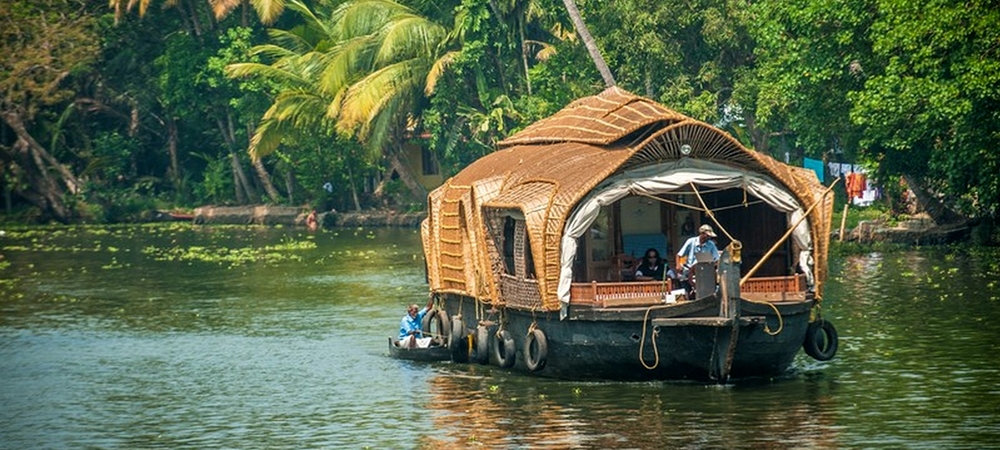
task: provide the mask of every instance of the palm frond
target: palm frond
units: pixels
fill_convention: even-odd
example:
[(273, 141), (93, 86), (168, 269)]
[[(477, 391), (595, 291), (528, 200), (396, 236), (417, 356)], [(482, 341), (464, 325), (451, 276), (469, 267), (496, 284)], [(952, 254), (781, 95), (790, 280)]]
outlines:
[(302, 136), (311, 136), (317, 133), (328, 133), (334, 129), (332, 122), (325, 117), (322, 112), (327, 102), (324, 98), (317, 96), (309, 90), (287, 90), (280, 93), (271, 106), (265, 113), (251, 141), (250, 150), (251, 155), (256, 158), (264, 157), (273, 152), (284, 139), (295, 140)]
[(395, 2), (386, 0), (359, 0), (345, 3), (336, 9), (331, 17), (335, 25), (331, 31), (333, 36), (340, 39), (350, 39), (354, 37), (378, 33), (393, 17), (402, 14), (413, 14), (412, 10), (405, 6)]
[(231, 11), (239, 6), (242, 2), (242, 0), (209, 0), (209, 4), (216, 19), (221, 19), (226, 17)]
[(372, 55), (378, 43), (374, 36), (361, 36), (346, 41), (338, 45), (328, 54), (329, 59), (326, 63), (319, 81), (320, 88), (327, 92), (337, 92), (358, 79), (358, 74), (364, 74), (371, 70), (372, 62)]
[(381, 44), (374, 60), (374, 65), (379, 66), (393, 63), (401, 59), (406, 59), (416, 57), (434, 57), (439, 44), (447, 36), (446, 29), (422, 17), (411, 15), (399, 15), (381, 31)]
[(304, 21), (311, 25), (320, 28), (325, 28), (324, 22), (303, 2), (300, 0), (289, 0), (285, 7), (288, 9), (296, 12), (302, 17)]
[(269, 29), (268, 35), (273, 44), (262, 44), (254, 47), (251, 51), (263, 54), (270, 52), (278, 53), (277, 50), (272, 50), (267, 47), (274, 47), (282, 50), (290, 54), (301, 54), (313, 50), (313, 44), (303, 37), (299, 30), (291, 31), (285, 30)]
[(461, 51), (451, 51), (446, 53), (441, 57), (435, 60), (427, 74), (426, 78), (424, 91), (425, 95), (430, 96), (434, 93), (437, 83), (447, 70), (451, 63), (457, 59), (461, 55)]
[(263, 118), (289, 123), (300, 129), (310, 129), (321, 125), (326, 119), (323, 112), (328, 100), (315, 94), (308, 90), (288, 90), (279, 94), (272, 105), (265, 114)]
[(295, 50), (283, 45), (266, 44), (263, 44), (252, 47), (250, 50), (250, 55), (255, 56), (262, 56), (275, 60), (300, 55)]
[(251, 76), (259, 77), (293, 86), (300, 86), (308, 84), (307, 80), (302, 78), (296, 73), (284, 70), (273, 66), (256, 63), (237, 63), (226, 66), (225, 73), (231, 78), (237, 78)]
[(366, 123), (376, 116), (381, 113), (384, 103), (399, 97), (411, 97), (422, 92), (424, 77), (414, 75), (425, 73), (424, 63), (422, 59), (412, 59), (383, 67), (351, 85), (345, 97), (339, 119), (342, 129), (350, 129), (361, 128), (361, 137), (365, 139), (367, 134)]
[(282, 13), (285, 7), (285, 0), (250, 0), (250, 2), (256, 11), (259, 18), (263, 24), (268, 25), (273, 24)]
[(253, 136), (250, 141), (248, 151), (252, 159), (258, 160), (274, 152), (278, 147), (284, 134), (281, 129), (282, 125), (280, 122), (272, 120), (262, 120), (255, 131)]

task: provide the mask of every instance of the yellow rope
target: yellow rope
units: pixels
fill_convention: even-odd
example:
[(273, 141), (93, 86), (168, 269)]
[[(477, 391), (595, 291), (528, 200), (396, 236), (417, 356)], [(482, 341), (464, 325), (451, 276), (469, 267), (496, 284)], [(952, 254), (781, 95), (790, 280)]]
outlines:
[[(534, 317), (532, 323), (531, 323), (528, 328), (525, 337), (530, 336), (533, 331), (538, 328), (537, 323)], [(533, 315), (534, 316), (534, 311), (532, 311)]]
[(765, 322), (763, 331), (767, 334), (771, 336), (775, 336), (779, 334), (783, 329), (783, 319), (782, 315), (776, 306), (771, 302), (752, 300), (743, 298), (745, 299), (742, 299), (750, 303), (761, 304), (765, 304), (771, 307), (774, 311), (779, 321), (779, 325), (777, 331), (771, 332), (765, 318)]
[[(793, 230), (805, 219), (815, 206), (819, 204), (838, 182), (839, 178), (824, 191), (819, 200), (815, 201), (802, 216), (755, 266), (740, 281), (741, 287), (779, 245), (786, 240)], [(640, 361), (646, 369), (652, 370), (657, 367), (659, 359), (655, 339), (658, 332), (653, 330), (652, 339), (655, 358), (654, 364), (650, 366), (645, 363), (642, 354), (646, 330), (646, 324), (649, 313), (656, 305), (647, 309), (644, 319), (639, 354)], [(691, 181), (692, 190), (702, 207), (702, 210), (731, 241), (736, 242), (726, 229), (716, 218), (713, 212), (704, 201), (696, 185)], [(771, 302), (743, 299), (751, 303), (765, 304), (773, 309), (779, 321), (778, 329), (772, 333), (765, 319), (764, 332), (771, 336), (779, 335), (783, 328), (783, 316), (775, 305)], [(684, 204), (653, 196), (643, 194), (643, 196), (667, 203), (692, 209), (697, 208)], [(743, 206), (748, 206), (746, 191), (744, 187)], [(723, 301), (728, 301), (724, 297)]]
[(705, 213), (727, 237), (732, 241), (736, 241), (721, 224), (716, 218), (713, 211), (709, 208), (707, 206), (700, 194), (696, 185), (692, 181), (690, 184)]
[(663, 308), (668, 307), (665, 305), (651, 305), (646, 311), (644, 316), (639, 351), (639, 359), (641, 363), (646, 369), (651, 370), (655, 369), (659, 363), (658, 349), (656, 345), (656, 338), (659, 333), (655, 326), (651, 336), (651, 340), (654, 352), (654, 362), (652, 366), (648, 365), (644, 360), (643, 353), (646, 329), (650, 311), (656, 308)]
[(699, 210), (697, 207), (683, 203), (678, 202), (647, 194), (640, 194), (640, 196), (646, 197), (660, 202), (665, 203), (684, 208), (695, 210)]
[[(704, 209), (694, 206), (647, 194), (638, 194), (640, 196), (655, 200), (664, 203), (672, 205), (697, 211), (701, 211)], [(746, 207), (757, 204), (764, 203), (764, 200), (757, 200), (749, 203), (745, 198), (742, 203), (726, 206), (718, 207), (713, 210), (716, 211), (720, 211), (742, 207)]]
[(785, 233), (744, 277), (740, 281), (741, 286), (752, 276), (781, 244), (787, 239), (803, 220), (805, 220), (812, 211), (820, 202), (824, 200), (827, 194), (830, 193), (839, 180), (838, 178), (822, 193), (819, 199), (814, 201), (813, 203), (802, 215)]

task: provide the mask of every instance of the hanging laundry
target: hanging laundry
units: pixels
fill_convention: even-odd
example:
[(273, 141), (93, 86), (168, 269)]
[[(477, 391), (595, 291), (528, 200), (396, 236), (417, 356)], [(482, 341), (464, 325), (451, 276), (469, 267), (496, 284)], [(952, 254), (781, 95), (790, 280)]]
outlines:
[(824, 173), (824, 166), (822, 161), (806, 157), (804, 159), (803, 166), (804, 168), (813, 170), (816, 173), (817, 177), (821, 183), (825, 182)]
[(831, 175), (831, 177), (836, 178), (841, 176), (841, 164), (836, 162), (829, 162), (827, 166)]
[(856, 172), (852, 170), (848, 173), (847, 178), (846, 188), (849, 199), (862, 198), (866, 185), (866, 178), (864, 174)]

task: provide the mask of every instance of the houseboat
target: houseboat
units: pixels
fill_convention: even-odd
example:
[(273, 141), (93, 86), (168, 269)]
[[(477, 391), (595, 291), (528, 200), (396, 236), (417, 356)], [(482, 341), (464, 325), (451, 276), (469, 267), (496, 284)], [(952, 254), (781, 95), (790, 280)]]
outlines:
[[(613, 86), (596, 96), (583, 98), (501, 142), (495, 152), (479, 159), (429, 194), (429, 215), (420, 226), (430, 288), (436, 307), (425, 319), (425, 327), (445, 336), (453, 361), (491, 364), (544, 376), (569, 379), (642, 380), (686, 379), (721, 382), (740, 377), (774, 376), (786, 373), (800, 348), (820, 361), (833, 358), (837, 344), (836, 330), (821, 314), (834, 197), (811, 171), (783, 164), (764, 154), (749, 150), (723, 131)], [(721, 257), (689, 260), (694, 287), (687, 291), (673, 278), (635, 281), (636, 262), (654, 248), (671, 263), (685, 241), (704, 225), (711, 225)]]

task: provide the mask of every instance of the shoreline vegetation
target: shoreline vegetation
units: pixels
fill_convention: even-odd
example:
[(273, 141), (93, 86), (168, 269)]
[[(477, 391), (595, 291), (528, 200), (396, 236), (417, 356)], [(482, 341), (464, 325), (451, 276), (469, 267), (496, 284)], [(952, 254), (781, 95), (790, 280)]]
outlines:
[[(989, 221), (966, 220), (953, 223), (937, 224), (926, 212), (912, 215), (893, 215), (881, 208), (870, 207), (850, 210), (847, 218), (843, 219), (841, 211), (834, 214), (831, 236), (833, 242), (864, 245), (883, 244), (910, 246), (941, 245), (968, 242), (977, 245), (997, 245), (1000, 239), (996, 230)], [(310, 208), (303, 206), (260, 205), (225, 206), (208, 205), (192, 209), (169, 209), (153, 210), (133, 216), (135, 218), (121, 223), (176, 222), (190, 222), (196, 225), (253, 225), (264, 226), (305, 227)], [(322, 229), (361, 227), (359, 228), (387, 227), (418, 228), (426, 215), (425, 211), (401, 211), (389, 208), (342, 212), (336, 210), (317, 212), (317, 220)], [(1, 223), (9, 225), (33, 227), (31, 220), (19, 220), (9, 217)]]
[[(926, 245), (943, 245), (971, 241), (980, 244), (996, 243), (996, 238), (988, 223), (965, 221), (940, 225), (935, 223), (925, 212), (911, 216), (890, 216), (887, 212), (874, 208), (849, 211), (842, 233), (838, 227), (842, 218), (840, 213), (835, 214), (834, 221), (836, 225), (831, 232), (833, 241), (863, 244), (885, 243), (917, 246)], [(305, 227), (309, 209), (302, 207), (263, 205), (247, 206), (203, 206), (187, 212), (156, 211), (150, 221), (189, 221), (198, 225), (252, 225)], [(403, 212), (392, 209), (371, 209), (362, 211), (340, 212), (335, 210), (317, 213), (317, 219), (322, 228), (355, 227), (392, 227), (417, 228), (426, 215), (425, 211)]]
[[(840, 210), (835, 211), (832, 222), (831, 240), (845, 247), (860, 245), (864, 247), (883, 245), (919, 246), (964, 243), (992, 246), (1000, 244), (1000, 234), (991, 221), (963, 219), (940, 224), (925, 212), (910, 214), (894, 214), (884, 207), (876, 206), (848, 209), (846, 219)], [(306, 221), (311, 208), (307, 206), (259, 205), (222, 206), (210, 205), (192, 208), (155, 209), (128, 215), (128, 218), (114, 223), (189, 222), (195, 225), (250, 225), (306, 228)], [(426, 215), (425, 210), (407, 211), (386, 207), (343, 212), (335, 210), (317, 212), (317, 222), (322, 229), (395, 227), (406, 228), (418, 228)], [(21, 227), (43, 226), (27, 216), (6, 215), (0, 225)], [(89, 221), (78, 221), (67, 225), (85, 225)]]
[[(391, 208), (408, 212), (423, 210), (429, 191), (497, 148), (498, 144), (575, 102), (613, 86), (657, 102), (675, 112), (715, 126), (743, 146), (796, 167), (810, 166), (828, 187), (841, 175), (860, 174), (882, 189), (883, 209), (908, 214), (909, 189), (918, 201), (935, 200), (944, 207), (924, 206), (937, 225), (969, 218), (994, 228), (1000, 220), (1000, 119), (1000, 46), (996, 45), (1000, 10), (985, 3), (900, 4), (898, 0), (851, 1), (647, 2), (633, 0), (528, 8), (529, 2), (362, 0), (286, 2), (123, 2), (9, 0), (1, 10), (3, 50), (0, 65), (0, 196), (5, 211), (0, 223), (113, 223), (150, 221), (152, 212), (205, 205), (283, 205), (343, 211)], [(359, 213), (358, 223), (410, 221), (392, 214)], [(843, 208), (846, 181), (835, 190)]]

